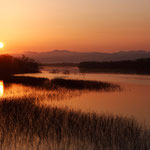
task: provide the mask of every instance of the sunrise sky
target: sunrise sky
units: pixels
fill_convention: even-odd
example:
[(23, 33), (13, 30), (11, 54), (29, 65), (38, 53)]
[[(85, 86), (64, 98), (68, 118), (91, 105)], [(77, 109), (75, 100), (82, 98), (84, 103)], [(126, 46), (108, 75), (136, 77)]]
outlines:
[(57, 49), (65, 49), (75, 51), (90, 51), (111, 52), (123, 50), (150, 50), (150, 0), (0, 0), (0, 42), (4, 42), (5, 46), (1, 51), (8, 53), (9, 52), (36, 51), (47, 51)]

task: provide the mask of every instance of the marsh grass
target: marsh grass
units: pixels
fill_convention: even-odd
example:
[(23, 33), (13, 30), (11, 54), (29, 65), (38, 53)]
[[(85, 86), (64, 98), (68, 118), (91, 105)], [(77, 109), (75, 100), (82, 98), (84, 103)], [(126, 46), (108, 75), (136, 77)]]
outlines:
[(10, 83), (10, 84), (14, 83), (19, 84), (27, 85), (35, 87), (44, 87), (46, 82), (47, 84), (49, 80), (46, 78), (37, 78), (33, 77), (19, 76), (6, 76), (1, 79), (4, 80), (5, 83)]
[(37, 78), (33, 77), (19, 76), (11, 76), (6, 78), (3, 80), (7, 83), (13, 83), (26, 85), (35, 87), (48, 89), (53, 90), (61, 88), (64, 88), (72, 90), (84, 90), (95, 91), (102, 90), (106, 91), (115, 90), (121, 90), (121, 87), (119, 85), (107, 82), (96, 81), (86, 80), (81, 80), (69, 79), (57, 78), (50, 80), (46, 78)]
[(24, 98), (30, 99), (34, 99), (39, 102), (44, 103), (46, 102), (51, 103), (51, 101), (69, 100), (74, 97), (77, 97), (83, 95), (81, 94), (87, 91), (76, 90), (72, 90), (64, 88), (60, 88), (56, 90), (52, 89), (50, 90), (48, 89), (35, 87), (31, 86), (27, 86), (20, 84), (6, 84), (4, 90), (5, 90), (3, 96), (0, 98), (3, 99), (11, 100), (16, 99), (26, 99)]
[(70, 89), (75, 90), (73, 89), (82, 90), (96, 91), (101, 90), (107, 91), (114, 90), (121, 90), (121, 87), (119, 85), (110, 83), (108, 82), (95, 81), (85, 80), (81, 80), (65, 79), (58, 78), (51, 80), (50, 85), (55, 88), (60, 87), (67, 88), (65, 89)]
[(32, 98), (41, 101), (45, 100), (43, 101), (61, 100), (68, 100), (74, 97), (81, 96), (81, 94), (86, 93), (90, 91), (95, 91), (99, 92), (100, 91), (104, 92), (104, 91), (108, 92), (116, 90), (121, 90), (120, 86), (118, 85), (113, 84), (105, 82), (95, 81), (81, 80), (61, 79), (60, 78), (49, 80), (45, 78), (24, 77), (22, 76), (10, 76), (12, 77), (6, 79), (5, 81), (3, 98), (9, 99), (20, 98)]
[(55, 107), (46, 107), (35, 105), (35, 99), (30, 98), (22, 99), (14, 99), (10, 100), (4, 99), (0, 101), (0, 143), (1, 149), (38, 149), (67, 150), (100, 150), (98, 149), (107, 150), (146, 150), (150, 149), (150, 131), (143, 126), (139, 124), (132, 118), (128, 118), (119, 116), (115, 116), (106, 114), (98, 115), (94, 113), (83, 113), (79, 111), (75, 111), (67, 109), (63, 109)]

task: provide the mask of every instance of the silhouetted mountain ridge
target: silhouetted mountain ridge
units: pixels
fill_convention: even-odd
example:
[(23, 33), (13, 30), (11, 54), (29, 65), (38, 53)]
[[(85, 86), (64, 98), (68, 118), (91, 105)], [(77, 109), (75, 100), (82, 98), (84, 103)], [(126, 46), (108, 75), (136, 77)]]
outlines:
[(54, 51), (42, 52), (36, 52), (28, 51), (18, 55), (18, 56), (23, 54), (24, 55), (28, 57), (32, 58), (42, 63), (59, 63), (68, 62), (77, 63), (85, 61), (112, 61), (129, 60), (133, 60), (141, 58), (150, 58), (150, 52), (148, 51), (141, 50), (135, 51), (123, 51), (112, 53), (93, 52), (77, 52), (66, 50), (52, 50)]

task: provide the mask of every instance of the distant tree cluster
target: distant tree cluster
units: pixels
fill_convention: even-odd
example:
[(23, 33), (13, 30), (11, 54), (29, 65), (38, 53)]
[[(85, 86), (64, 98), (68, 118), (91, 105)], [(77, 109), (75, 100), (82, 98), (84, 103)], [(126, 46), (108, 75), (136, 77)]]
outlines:
[(76, 63), (51, 63), (47, 64), (41, 64), (44, 66), (49, 66), (62, 67), (76, 67), (80, 64)]
[(0, 74), (11, 74), (26, 73), (32, 73), (39, 72), (39, 64), (32, 59), (31, 59), (27, 57), (23, 56), (20, 58), (16, 58), (9, 55), (0, 55)]
[(102, 62), (81, 62), (79, 65), (80, 70), (83, 71), (88, 71), (89, 69), (89, 71), (106, 72), (118, 72), (129, 73), (146, 74), (150, 74), (150, 58), (143, 58), (141, 59), (132, 60), (118, 61)]

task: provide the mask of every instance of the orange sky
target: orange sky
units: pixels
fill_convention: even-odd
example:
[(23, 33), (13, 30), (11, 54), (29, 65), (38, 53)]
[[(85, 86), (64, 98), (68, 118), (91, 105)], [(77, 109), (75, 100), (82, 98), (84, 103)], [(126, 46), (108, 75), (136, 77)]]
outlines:
[(34, 51), (47, 51), (57, 49), (64, 49), (76, 51), (93, 51), (110, 52), (124, 50), (150, 50), (150, 0), (0, 0), (0, 41), (5, 42), (5, 48), (0, 52), (11, 52)]

